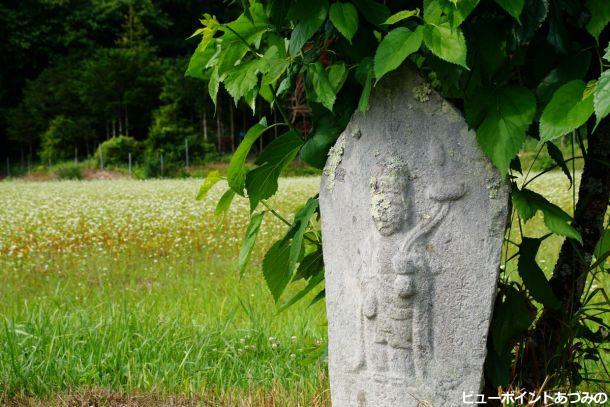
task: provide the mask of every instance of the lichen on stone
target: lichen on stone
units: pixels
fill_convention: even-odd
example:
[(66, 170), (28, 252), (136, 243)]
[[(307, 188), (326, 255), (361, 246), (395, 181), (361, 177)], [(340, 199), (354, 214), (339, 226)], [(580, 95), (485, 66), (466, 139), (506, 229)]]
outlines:
[(415, 98), (417, 100), (422, 103), (429, 101), (432, 90), (430, 86), (427, 82), (425, 82), (420, 85), (413, 88), (412, 91)]
[(328, 154), (328, 158), (324, 170), (324, 174), (327, 178), (326, 183), (326, 187), (329, 192), (333, 191), (338, 168), (341, 163), (345, 148), (345, 134), (341, 134), (341, 136), (337, 140), (334, 146), (329, 150)]
[(355, 124), (351, 132), (352, 137), (358, 140), (361, 138), (362, 134), (360, 128), (356, 125)]

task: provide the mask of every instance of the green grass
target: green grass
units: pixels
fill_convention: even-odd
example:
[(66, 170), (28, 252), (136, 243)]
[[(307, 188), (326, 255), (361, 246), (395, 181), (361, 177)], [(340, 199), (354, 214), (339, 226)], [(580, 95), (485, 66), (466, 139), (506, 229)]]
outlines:
[[(271, 217), (265, 218), (252, 265), (240, 280), (235, 261), (248, 219), (248, 202), (239, 198), (223, 222), (213, 215), (214, 203), (226, 187), (219, 184), (204, 203), (193, 200), (201, 180), (163, 180), (147, 181), (119, 180), (111, 181), (0, 182), (0, 342), (0, 402), (41, 399), (51, 406), (67, 394), (84, 403), (125, 403), (125, 397), (145, 397), (141, 405), (165, 404), (170, 396), (182, 397), (186, 405), (196, 400), (226, 405), (328, 405), (328, 382), (325, 366), (317, 359), (324, 347), (326, 326), (323, 302), (306, 309), (306, 301), (279, 314), (261, 277), (259, 260), (264, 250), (286, 229)], [(279, 195), (271, 202), (287, 218), (318, 188), (318, 178), (293, 178), (281, 180)], [(532, 188), (552, 197), (552, 201), (571, 213), (572, 193), (562, 173), (557, 172), (532, 183)], [(561, 240), (554, 237), (545, 241), (537, 260), (546, 272), (551, 272)], [(540, 236), (547, 232), (538, 215), (524, 226), (527, 236)], [(608, 280), (599, 280), (597, 285), (609, 290)], [(518, 278), (511, 265), (508, 275)]]
[[(211, 202), (199, 203), (193, 199), (200, 181), (133, 181), (22, 183), (0, 183), (0, 218), (5, 228), (0, 249), (0, 398), (41, 397), (97, 387), (122, 392), (225, 399), (250, 394), (266, 395), (275, 392), (289, 404), (315, 405), (314, 400), (324, 400), (328, 385), (324, 367), (317, 361), (325, 338), (325, 316), (322, 302), (309, 308), (295, 307), (279, 315), (255, 263), (240, 281), (234, 261), (247, 218), (247, 202), (239, 200), (219, 230)], [(273, 202), (286, 216), (317, 187), (317, 179), (296, 179), (282, 185), (284, 193)], [(284, 226), (268, 219), (261, 234), (263, 246), (268, 246)], [(213, 193), (212, 201), (223, 191), (218, 187)]]

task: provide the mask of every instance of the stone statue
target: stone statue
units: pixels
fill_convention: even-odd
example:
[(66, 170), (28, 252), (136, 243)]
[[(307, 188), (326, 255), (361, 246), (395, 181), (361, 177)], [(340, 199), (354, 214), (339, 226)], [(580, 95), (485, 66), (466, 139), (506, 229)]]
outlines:
[(469, 131), (460, 115), (428, 87), (425, 93), (429, 99), (421, 101), (422, 88), (428, 86), (409, 67), (383, 81), (372, 96), (370, 113), (356, 114), (331, 151), (322, 181), (321, 202), (329, 326), (329, 363), (333, 406), (414, 406), (419, 405), (452, 406), (461, 404), (461, 391), (477, 391), (480, 385), (486, 338), (497, 275), (506, 210), (506, 192), (498, 175), (478, 148), (473, 133)]

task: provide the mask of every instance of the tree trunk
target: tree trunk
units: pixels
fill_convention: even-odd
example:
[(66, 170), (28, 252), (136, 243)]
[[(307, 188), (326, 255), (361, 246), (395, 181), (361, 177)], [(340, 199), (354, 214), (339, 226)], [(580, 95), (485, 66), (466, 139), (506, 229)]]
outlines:
[(563, 243), (550, 283), (551, 287), (563, 306), (558, 310), (545, 309), (542, 314), (527, 345), (521, 369), (528, 386), (540, 386), (548, 375), (558, 374), (568, 367), (571, 360), (570, 349), (574, 325), (572, 321), (576, 313), (582, 307), (581, 299), (588, 275), (594, 249), (602, 234), (604, 218), (610, 200), (610, 120), (604, 120), (595, 133), (589, 136), (589, 144), (580, 186), (572, 226), (581, 233), (583, 244), (566, 239)]

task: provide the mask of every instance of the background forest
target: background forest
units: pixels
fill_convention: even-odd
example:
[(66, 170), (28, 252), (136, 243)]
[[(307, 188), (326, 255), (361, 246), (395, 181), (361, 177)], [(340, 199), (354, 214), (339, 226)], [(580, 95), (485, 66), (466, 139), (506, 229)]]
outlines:
[[(83, 161), (90, 157), (90, 166), (127, 165), (130, 152), (142, 176), (170, 175), (186, 164), (186, 149), (191, 164), (218, 160), (219, 154), (232, 151), (253, 121), (249, 107), (240, 104), (236, 108), (225, 94), (220, 96), (216, 115), (204, 83), (184, 76), (188, 60), (198, 40), (187, 40), (204, 10), (226, 20), (232, 20), (241, 11), (237, 5), (203, 0), (86, 0), (19, 0), (0, 3), (0, 30), (2, 38), (0, 54), (0, 149), (3, 161), (0, 171), (2, 175), (54, 169), (62, 162)], [(111, 139), (101, 150), (97, 151), (100, 144)]]

